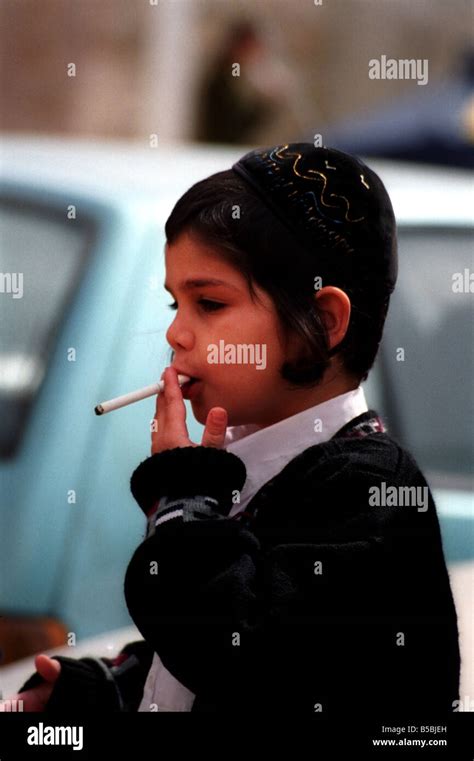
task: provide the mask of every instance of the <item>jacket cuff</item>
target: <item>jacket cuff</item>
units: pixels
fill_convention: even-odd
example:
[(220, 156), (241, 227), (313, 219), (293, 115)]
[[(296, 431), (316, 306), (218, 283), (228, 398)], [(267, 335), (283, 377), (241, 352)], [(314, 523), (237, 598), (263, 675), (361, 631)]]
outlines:
[[(76, 712), (88, 713), (96, 710), (102, 712), (128, 712), (137, 710), (142, 697), (145, 681), (153, 660), (153, 651), (143, 640), (126, 646), (117, 659), (87, 657), (79, 659), (62, 656), (53, 656), (61, 665), (61, 672), (55, 683), (49, 699), (45, 707), (44, 713), (54, 714)], [(36, 672), (18, 689), (19, 693), (45, 683), (44, 679)]]
[(199, 495), (189, 498), (173, 498), (163, 497), (160, 501), (159, 508), (153, 517), (154, 529), (164, 523), (173, 520), (178, 520), (183, 523), (206, 519), (221, 519), (224, 517), (219, 510), (219, 503), (213, 498)]
[[(103, 711), (120, 711), (125, 710), (119, 691), (111, 672), (107, 665), (98, 658), (89, 658), (75, 659), (63, 656), (53, 656), (61, 665), (61, 672), (55, 683), (48, 701), (45, 706), (44, 713), (53, 713), (88, 712), (96, 709)], [(46, 681), (36, 672), (27, 681), (18, 692), (22, 692), (35, 687)]]
[(158, 500), (165, 496), (169, 499), (191, 497), (203, 495), (217, 501), (219, 512), (225, 515), (231, 510), (233, 492), (241, 491), (246, 479), (246, 468), (241, 459), (226, 450), (202, 446), (195, 447), (178, 447), (155, 454), (140, 463), (132, 475), (130, 485), (133, 496), (145, 514), (149, 513)]

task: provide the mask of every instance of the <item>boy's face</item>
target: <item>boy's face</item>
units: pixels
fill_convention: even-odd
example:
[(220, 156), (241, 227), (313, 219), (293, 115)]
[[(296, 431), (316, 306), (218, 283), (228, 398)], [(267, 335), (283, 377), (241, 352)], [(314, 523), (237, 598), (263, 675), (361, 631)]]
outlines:
[[(176, 241), (165, 248), (166, 284), (178, 305), (175, 317), (165, 336), (175, 353), (173, 363), (177, 369), (200, 379), (190, 400), (195, 418), (204, 425), (210, 408), (221, 405), (228, 411), (228, 425), (252, 424), (267, 425), (289, 414), (284, 412), (289, 385), (277, 373), (285, 358), (283, 333), (271, 298), (262, 290), (254, 287), (262, 303), (253, 302), (244, 276), (205, 245), (183, 233)], [(186, 289), (183, 280), (210, 278), (222, 280), (226, 285), (209, 285)], [(226, 352), (234, 351), (235, 363), (225, 363)], [(217, 364), (212, 363), (212, 344)], [(245, 345), (245, 350), (238, 353), (238, 346)], [(202, 302), (215, 302), (210, 305)], [(227, 353), (228, 360), (232, 355)]]

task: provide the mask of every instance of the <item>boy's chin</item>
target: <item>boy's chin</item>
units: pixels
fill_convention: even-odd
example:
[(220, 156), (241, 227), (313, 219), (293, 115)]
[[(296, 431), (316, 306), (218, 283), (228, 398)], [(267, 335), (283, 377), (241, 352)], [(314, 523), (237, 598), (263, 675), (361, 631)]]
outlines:
[(193, 412), (195, 420), (199, 423), (204, 426), (206, 422), (207, 417), (208, 416), (201, 413), (203, 412), (196, 410), (193, 407)]
[(206, 423), (207, 417), (211, 407), (207, 408), (204, 407), (195, 400), (189, 400), (192, 411), (194, 417), (197, 422), (204, 426)]
[[(213, 407), (203, 407), (195, 400), (191, 401), (190, 399), (190, 403), (195, 420), (202, 425), (205, 426), (209, 412)], [(227, 427), (234, 425), (236, 424), (232, 421), (228, 411)], [(217, 404), (211, 406), (218, 406)]]

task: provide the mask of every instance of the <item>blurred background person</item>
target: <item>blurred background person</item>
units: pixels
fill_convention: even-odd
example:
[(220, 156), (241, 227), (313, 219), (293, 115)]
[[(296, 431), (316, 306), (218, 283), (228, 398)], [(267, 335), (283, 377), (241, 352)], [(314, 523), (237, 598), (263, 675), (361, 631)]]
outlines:
[(304, 102), (304, 95), (299, 84), (300, 79), (289, 64), (275, 54), (256, 24), (248, 20), (232, 24), (221, 48), (206, 69), (197, 93), (196, 123), (195, 140), (203, 142), (233, 144), (269, 140), (271, 134), (294, 134), (304, 129), (305, 124), (299, 104)]

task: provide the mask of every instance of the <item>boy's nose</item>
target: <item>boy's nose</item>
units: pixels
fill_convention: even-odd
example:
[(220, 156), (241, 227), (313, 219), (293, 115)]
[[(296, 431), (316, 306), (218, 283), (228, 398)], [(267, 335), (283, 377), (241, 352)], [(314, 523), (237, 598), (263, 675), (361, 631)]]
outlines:
[(182, 326), (182, 322), (178, 324), (176, 318), (169, 327), (166, 333), (166, 340), (173, 350), (173, 358), (177, 348), (183, 349), (189, 351), (194, 346), (194, 337), (192, 331)]

